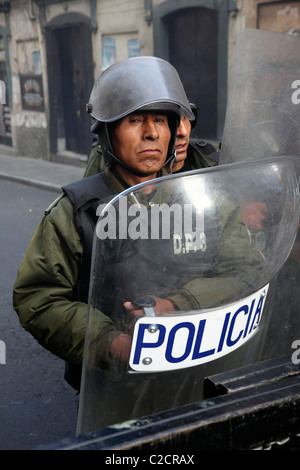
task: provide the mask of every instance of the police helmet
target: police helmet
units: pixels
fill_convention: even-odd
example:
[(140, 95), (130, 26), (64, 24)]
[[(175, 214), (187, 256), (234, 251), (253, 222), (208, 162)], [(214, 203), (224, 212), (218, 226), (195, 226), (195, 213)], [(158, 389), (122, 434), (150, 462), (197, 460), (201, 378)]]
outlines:
[(136, 111), (160, 112), (168, 115), (171, 137), (167, 157), (167, 161), (173, 158), (177, 128), (182, 114), (192, 121), (195, 119), (179, 76), (175, 68), (168, 62), (159, 58), (148, 56), (141, 56), (123, 60), (112, 65), (99, 76), (93, 87), (87, 107), (87, 111), (92, 118), (91, 130), (98, 135), (106, 159), (115, 158), (110, 140), (110, 124)]
[(194, 120), (191, 121), (191, 129), (194, 129), (196, 127), (198, 114), (198, 106), (196, 104), (192, 103), (190, 103), (190, 106), (192, 111), (194, 115)]

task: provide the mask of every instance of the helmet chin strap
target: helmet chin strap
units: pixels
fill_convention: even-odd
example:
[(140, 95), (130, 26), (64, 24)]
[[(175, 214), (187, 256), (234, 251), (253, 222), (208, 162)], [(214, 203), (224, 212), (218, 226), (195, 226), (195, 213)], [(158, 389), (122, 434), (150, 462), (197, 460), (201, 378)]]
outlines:
[[(114, 162), (120, 165), (124, 168), (132, 173), (136, 176), (141, 177), (145, 176), (149, 176), (153, 173), (152, 172), (148, 173), (143, 173), (132, 170), (131, 168), (126, 165), (121, 161), (107, 148), (105, 150), (105, 155), (108, 156), (110, 161), (107, 163), (107, 167), (110, 163)], [(171, 174), (173, 165), (176, 161), (177, 156), (176, 153), (176, 149), (174, 149), (171, 155), (165, 162), (162, 168), (164, 168), (169, 162), (170, 164), (170, 169), (169, 173)]]
[(170, 168), (169, 173), (172, 174), (172, 168), (175, 162), (176, 162), (177, 156), (176, 149), (174, 149), (170, 157), (168, 158), (163, 166), (164, 168), (169, 162), (170, 164)]
[(147, 173), (135, 171), (133, 169), (126, 165), (121, 161), (107, 148), (104, 150), (106, 156), (108, 156), (110, 161), (109, 161), (105, 164), (108, 166), (113, 162), (117, 163), (118, 164), (134, 175), (140, 177), (144, 177), (149, 176), (154, 173), (152, 172)]

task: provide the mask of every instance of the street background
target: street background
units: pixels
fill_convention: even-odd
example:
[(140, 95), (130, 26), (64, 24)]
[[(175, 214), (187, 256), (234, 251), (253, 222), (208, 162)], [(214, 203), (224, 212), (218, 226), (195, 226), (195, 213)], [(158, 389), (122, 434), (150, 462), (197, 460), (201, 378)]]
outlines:
[(31, 449), (43, 444), (75, 436), (78, 398), (75, 391), (64, 380), (64, 362), (46, 350), (28, 333), (21, 326), (17, 316), (12, 307), (12, 291), (18, 269), (33, 231), (43, 215), (45, 209), (59, 194), (59, 188), (63, 185), (81, 178), (83, 174), (82, 168), (23, 157), (0, 154), (0, 215), (1, 219), (0, 250), (1, 269), (0, 274), (0, 340), (4, 342), (6, 347), (6, 364), (0, 364), (0, 450), (22, 450)]

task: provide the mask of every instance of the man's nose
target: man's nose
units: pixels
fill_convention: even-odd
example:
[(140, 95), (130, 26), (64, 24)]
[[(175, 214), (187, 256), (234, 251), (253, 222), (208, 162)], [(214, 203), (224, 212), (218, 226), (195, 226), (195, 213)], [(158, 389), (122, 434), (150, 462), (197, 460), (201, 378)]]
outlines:
[(156, 123), (154, 117), (150, 116), (147, 116), (144, 121), (144, 137), (149, 139), (154, 139), (158, 138), (158, 134), (159, 135)]
[(181, 119), (180, 123), (177, 129), (176, 137), (181, 137), (179, 136), (185, 137), (187, 134), (187, 129), (183, 121), (183, 119)]

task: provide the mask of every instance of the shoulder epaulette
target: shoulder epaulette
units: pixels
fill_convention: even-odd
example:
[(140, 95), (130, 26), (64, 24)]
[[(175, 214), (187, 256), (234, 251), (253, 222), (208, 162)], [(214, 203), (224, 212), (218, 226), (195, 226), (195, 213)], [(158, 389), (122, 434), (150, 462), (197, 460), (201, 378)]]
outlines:
[(213, 144), (210, 143), (204, 140), (199, 140), (201, 141), (194, 141), (190, 143), (195, 146), (197, 148), (202, 152), (207, 155), (208, 155), (217, 151)]
[(44, 212), (45, 215), (48, 215), (51, 211), (58, 203), (64, 196), (64, 195), (62, 192), (48, 207)]

